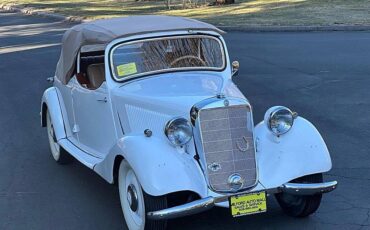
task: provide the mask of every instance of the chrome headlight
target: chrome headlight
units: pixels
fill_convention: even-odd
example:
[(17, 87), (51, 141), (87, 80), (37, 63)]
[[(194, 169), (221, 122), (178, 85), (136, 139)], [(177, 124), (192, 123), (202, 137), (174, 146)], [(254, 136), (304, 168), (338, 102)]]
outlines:
[(174, 118), (167, 123), (165, 127), (165, 134), (172, 144), (176, 146), (180, 146), (184, 145), (190, 141), (192, 137), (192, 127), (188, 120), (184, 118)]
[(268, 109), (265, 115), (264, 119), (265, 123), (270, 131), (271, 131), (276, 135), (281, 135), (286, 133), (292, 128), (294, 121), (294, 120), (297, 116), (297, 114), (293, 112), (289, 109), (283, 106), (275, 106), (269, 109)]

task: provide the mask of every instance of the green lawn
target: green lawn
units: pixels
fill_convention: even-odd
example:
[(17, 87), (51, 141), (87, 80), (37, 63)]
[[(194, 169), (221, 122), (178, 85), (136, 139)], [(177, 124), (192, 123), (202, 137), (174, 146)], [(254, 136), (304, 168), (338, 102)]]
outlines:
[(15, 5), (33, 7), (47, 11), (51, 11), (65, 15), (78, 16), (91, 19), (144, 14), (161, 14), (183, 16), (195, 18), (218, 25), (233, 26), (264, 25), (370, 25), (370, 0), (237, 0), (236, 4), (224, 6), (208, 6), (203, 3), (210, 0), (197, 0), (199, 3), (197, 7), (182, 9), (181, 2), (178, 2), (174, 9), (168, 11), (163, 1), (154, 1), (110, 0), (90, 0), (92, 1), (81, 0), (0, 0), (0, 3), (14, 3)]

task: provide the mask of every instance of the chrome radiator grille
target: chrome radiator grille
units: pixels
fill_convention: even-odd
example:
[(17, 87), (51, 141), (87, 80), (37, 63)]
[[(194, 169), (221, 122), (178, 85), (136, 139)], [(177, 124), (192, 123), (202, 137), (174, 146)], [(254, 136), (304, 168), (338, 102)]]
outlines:
[(233, 191), (247, 188), (253, 186), (257, 180), (254, 143), (253, 136), (253, 125), (250, 108), (246, 105), (240, 106), (231, 106), (199, 110), (199, 117), (200, 131), (205, 163), (207, 167), (207, 171), (209, 184), (214, 191)]

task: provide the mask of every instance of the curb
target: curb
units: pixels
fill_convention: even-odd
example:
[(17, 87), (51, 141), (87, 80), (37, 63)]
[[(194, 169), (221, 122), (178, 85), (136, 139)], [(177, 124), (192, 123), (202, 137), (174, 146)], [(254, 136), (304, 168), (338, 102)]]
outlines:
[[(330, 26), (243, 26), (239, 27), (235, 26), (216, 26), (224, 31), (249, 32), (309, 32), (332, 31), (370, 31), (370, 25), (334, 25)], [(17, 7), (11, 4), (0, 4), (0, 9), (11, 12), (17, 12), (28, 15), (34, 15), (38, 16), (45, 17), (66, 22), (77, 23), (81, 23), (91, 21), (81, 17), (73, 16), (66, 16), (59, 14), (46, 12), (35, 8), (29, 7), (23, 8)]]
[(216, 26), (219, 28), (223, 30), (227, 31), (254, 32), (307, 32), (340, 31), (370, 31), (370, 25), (334, 25), (332, 26), (248, 26), (244, 27), (222, 26)]
[(30, 7), (20, 8), (10, 4), (0, 4), (0, 9), (10, 12), (15, 12), (24, 14), (29, 15), (39, 16), (53, 19), (67, 22), (80, 23), (88, 21), (81, 17), (73, 16), (65, 16), (60, 14), (47, 12), (34, 8)]

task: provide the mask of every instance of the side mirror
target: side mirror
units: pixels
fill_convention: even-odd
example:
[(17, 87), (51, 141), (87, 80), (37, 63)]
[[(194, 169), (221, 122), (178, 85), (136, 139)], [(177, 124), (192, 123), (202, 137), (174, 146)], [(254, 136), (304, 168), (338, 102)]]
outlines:
[(233, 61), (232, 64), (232, 77), (237, 76), (239, 71), (239, 62), (237, 61)]

